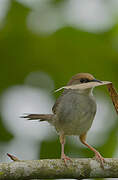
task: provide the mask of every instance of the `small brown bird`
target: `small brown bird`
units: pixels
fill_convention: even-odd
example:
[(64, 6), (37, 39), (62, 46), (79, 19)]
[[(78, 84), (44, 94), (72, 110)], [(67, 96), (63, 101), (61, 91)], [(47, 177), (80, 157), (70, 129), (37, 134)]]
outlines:
[[(87, 133), (91, 126), (96, 113), (96, 103), (94, 98), (92, 92), (93, 87), (81, 90), (77, 89), (65, 89), (62, 94), (56, 101), (52, 109), (53, 114), (30, 114), (26, 116), (24, 116), (24, 118), (28, 118), (30, 120), (36, 120), (40, 119), (40, 121), (46, 121), (48, 122), (55, 127), (58, 133), (59, 133), (61, 146), (61, 158), (64, 160), (65, 164), (67, 160), (70, 160), (70, 158), (66, 156), (64, 152), (65, 136), (67, 135), (71, 136), (72, 135), (79, 136), (82, 143), (95, 153), (95, 155), (96, 159), (100, 161), (100, 162), (103, 167), (104, 159), (96, 149), (95, 149), (86, 142), (86, 139)], [(72, 77), (70, 81), (68, 82), (68, 86), (72, 85), (88, 83), (93, 82), (97, 82), (101, 84), (102, 82), (98, 80), (95, 79), (91, 74), (87, 73), (79, 73)]]

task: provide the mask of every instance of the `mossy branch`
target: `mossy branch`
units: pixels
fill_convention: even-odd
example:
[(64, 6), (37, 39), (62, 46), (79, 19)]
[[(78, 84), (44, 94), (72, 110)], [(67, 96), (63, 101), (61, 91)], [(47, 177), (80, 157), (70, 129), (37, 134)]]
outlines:
[(95, 159), (88, 158), (84, 159), (83, 158), (79, 159), (72, 159), (72, 162), (70, 161), (67, 162), (67, 165), (64, 164), (63, 160), (57, 159), (52, 159), (36, 160), (32, 160), (20, 161), (20, 160), (9, 163), (0, 163), (0, 180), (8, 180), (29, 179), (50, 179), (54, 178), (59, 179), (64, 178), (79, 179), (98, 178), (118, 178), (118, 159), (113, 158), (115, 159), (110, 158), (105, 159), (104, 169), (100, 167), (100, 163), (95, 160)]

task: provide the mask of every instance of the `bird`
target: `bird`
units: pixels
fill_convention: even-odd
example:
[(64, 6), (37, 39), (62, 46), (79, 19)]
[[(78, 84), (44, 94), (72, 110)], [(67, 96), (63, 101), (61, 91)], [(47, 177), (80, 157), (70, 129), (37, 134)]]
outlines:
[[(59, 135), (59, 137), (61, 145), (61, 160), (62, 158), (66, 164), (68, 160), (72, 161), (70, 160), (72, 159), (65, 155), (64, 147), (65, 143), (65, 140), (66, 136), (78, 136), (82, 144), (83, 144), (87, 147), (92, 151), (94, 152), (96, 160), (100, 162), (101, 166), (103, 166), (105, 161), (101, 154), (93, 147), (87, 143), (86, 138), (87, 138), (87, 134), (92, 125), (96, 112), (97, 108), (95, 99), (92, 92), (94, 87), (83, 89), (82, 90), (76, 89), (65, 89), (62, 93), (57, 99), (55, 103), (52, 108), (52, 114), (27, 114), (26, 116), (22, 116), (23, 118), (27, 118), (29, 120), (33, 120), (46, 121), (55, 127), (56, 130)], [(101, 85), (102, 81), (95, 79), (94, 76), (88, 73), (78, 73), (71, 78), (67, 84), (67, 86), (80, 84), (84, 84), (94, 82), (100, 83)]]

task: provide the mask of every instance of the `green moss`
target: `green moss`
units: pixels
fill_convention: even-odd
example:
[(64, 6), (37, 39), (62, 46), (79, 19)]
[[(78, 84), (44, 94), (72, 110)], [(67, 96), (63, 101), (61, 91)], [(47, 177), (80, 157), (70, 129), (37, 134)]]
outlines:
[(5, 172), (0, 172), (0, 175), (3, 175), (4, 173)]

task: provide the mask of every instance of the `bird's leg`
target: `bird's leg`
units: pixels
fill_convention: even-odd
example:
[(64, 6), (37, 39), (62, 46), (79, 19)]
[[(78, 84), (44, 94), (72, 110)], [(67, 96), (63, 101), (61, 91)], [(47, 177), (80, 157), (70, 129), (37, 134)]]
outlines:
[(83, 134), (80, 136), (80, 141), (91, 150), (95, 153), (95, 156), (96, 160), (100, 161), (101, 166), (104, 167), (104, 163), (106, 161), (104, 159), (98, 151), (88, 144), (86, 142), (86, 134), (87, 133)]
[(61, 159), (63, 159), (66, 165), (66, 161), (68, 160), (72, 160), (67, 156), (66, 156), (64, 152), (65, 138), (64, 134), (61, 134), (60, 136), (61, 150)]

